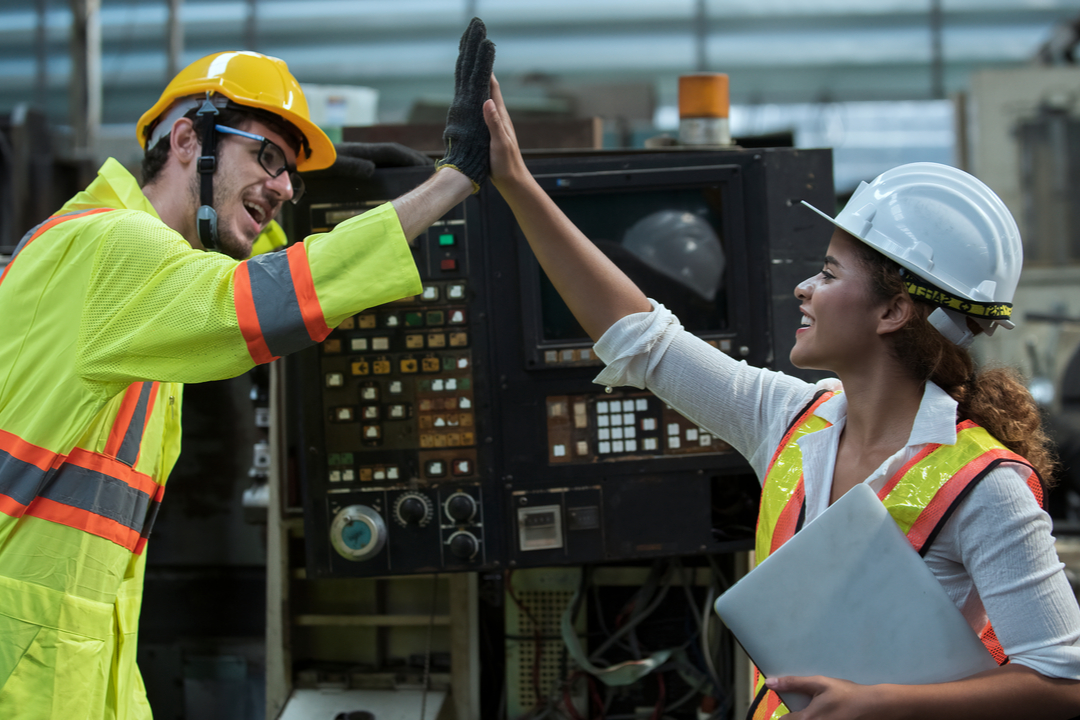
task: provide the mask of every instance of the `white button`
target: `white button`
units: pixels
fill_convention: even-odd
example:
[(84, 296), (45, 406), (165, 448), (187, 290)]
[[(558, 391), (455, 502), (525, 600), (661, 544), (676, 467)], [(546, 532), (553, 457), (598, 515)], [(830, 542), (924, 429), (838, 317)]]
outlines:
[(598, 430), (598, 440), (609, 440), (611, 437), (611, 431), (606, 428), (602, 428)]
[(622, 410), (625, 412), (633, 412), (634, 408), (634, 400), (624, 400), (622, 403)]
[(608, 401), (599, 401), (597, 404), (597, 414), (604, 414), (608, 413)]
[(339, 470), (334, 470), (330, 472), (329, 477), (330, 482), (337, 482), (341, 481), (341, 474)]
[(457, 390), (457, 381), (455, 378), (451, 378), (446, 380), (445, 389), (449, 391)]
[(465, 397), (460, 397), (458, 401), (458, 407), (461, 409), (471, 409), (471, 402), (469, 398)]
[(623, 434), (625, 438), (636, 438), (636, 428), (632, 425), (623, 428)]
[(368, 348), (368, 338), (353, 338), (350, 342), (350, 347), (352, 351), (366, 351)]
[(339, 387), (343, 385), (343, 375), (340, 373), (331, 373), (326, 376), (326, 385), (329, 387)]
[(378, 417), (378, 406), (367, 406), (363, 408), (363, 415), (365, 419), (374, 419)]
[(469, 358), (465, 357), (459, 357), (456, 362), (457, 368), (460, 369), (467, 369), (469, 366)]
[(642, 421), (642, 426), (643, 430), (648, 431), (652, 431), (656, 430), (657, 422), (655, 418), (644, 418)]
[(588, 445), (587, 441), (578, 441), (576, 444), (576, 450), (578, 455), (581, 456), (588, 455)]
[(627, 452), (637, 452), (637, 442), (634, 440), (627, 440), (625, 443), (625, 447)]
[(600, 442), (598, 445), (598, 452), (601, 454), (607, 454), (611, 452), (611, 446), (609, 442)]
[(623, 440), (623, 428), (617, 427), (611, 430), (612, 439), (619, 440)]
[(609, 416), (605, 415), (601, 415), (597, 417), (598, 427), (609, 427)]
[(462, 299), (465, 294), (465, 285), (454, 285), (447, 286), (447, 297), (450, 299)]
[(439, 293), (437, 287), (432, 286), (424, 287), (422, 297), (426, 300), (434, 300), (438, 299)]
[(353, 416), (351, 408), (339, 408), (338, 410), (337, 417), (339, 421), (351, 421)]
[(634, 425), (636, 420), (634, 415), (631, 411), (631, 413), (626, 413), (622, 415), (622, 425)]
[(451, 313), (449, 321), (452, 324), (460, 324), (464, 322), (464, 314), (461, 310), (456, 310)]
[(399, 468), (395, 466), (391, 466), (386, 469), (386, 474), (389, 479), (398, 479), (399, 475)]
[(698, 438), (698, 430), (695, 428), (691, 428), (686, 430), (686, 437), (687, 441), (692, 442), (696, 441)]
[(373, 474), (373, 480), (386, 480), (386, 474), (383, 469), (376, 469)]
[(701, 433), (699, 437), (699, 444), (702, 446), (708, 446), (712, 444), (712, 436), (707, 433)]
[(389, 383), (389, 392), (392, 394), (401, 394), (403, 391), (403, 386), (401, 380), (394, 380)]
[(565, 350), (561, 352), (561, 357), (562, 361), (566, 362), (570, 362), (574, 361), (574, 350)]
[(386, 318), (386, 324), (385, 322), (386, 327), (397, 327), (399, 324), (399, 318), (395, 315), (391, 315)]
[(613, 452), (624, 452), (624, 445), (623, 441), (614, 441), (612, 444)]
[(347, 469), (342, 472), (342, 481), (352, 481), (355, 479), (354, 475), (354, 471), (351, 469)]
[(378, 400), (378, 389), (373, 387), (366, 387), (362, 389), (362, 398), (365, 400)]
[(667, 434), (673, 436), (678, 436), (680, 433), (680, 426), (676, 423), (670, 423), (667, 427)]
[(635, 400), (635, 409), (638, 411), (646, 411), (648, 408), (648, 400), (644, 398), (640, 398)]
[(437, 379), (432, 381), (432, 391), (442, 391), (444, 388), (444, 381), (441, 379)]
[(679, 436), (675, 435), (668, 437), (668, 447), (672, 449), (677, 449), (681, 447), (681, 442)]
[(384, 351), (389, 349), (389, 337), (377, 337), (372, 339), (372, 349), (376, 351)]
[(656, 451), (658, 446), (656, 438), (644, 438), (643, 441), (643, 449), (649, 451)]
[(433, 423), (434, 427), (446, 427), (446, 420), (442, 417), (436, 417)]
[(566, 445), (558, 444), (553, 447), (552, 452), (554, 457), (566, 457)]

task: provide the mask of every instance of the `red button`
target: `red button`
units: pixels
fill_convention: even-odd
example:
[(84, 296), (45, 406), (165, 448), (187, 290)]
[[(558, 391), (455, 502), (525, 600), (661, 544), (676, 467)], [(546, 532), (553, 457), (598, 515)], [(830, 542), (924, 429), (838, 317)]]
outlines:
[(456, 259), (444, 259), (440, 261), (440, 267), (442, 271), (455, 271), (457, 268), (457, 263)]

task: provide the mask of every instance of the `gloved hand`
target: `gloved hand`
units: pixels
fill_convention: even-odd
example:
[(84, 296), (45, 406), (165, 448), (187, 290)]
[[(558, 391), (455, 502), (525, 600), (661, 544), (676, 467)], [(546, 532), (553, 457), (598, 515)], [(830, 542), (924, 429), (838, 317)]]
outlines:
[(304, 173), (304, 177), (317, 177), (330, 176), (339, 177), (343, 175), (360, 178), (368, 178), (373, 174), (376, 168), (389, 167), (432, 166), (432, 159), (423, 153), (398, 143), (379, 143), (341, 142), (334, 145), (337, 157), (333, 165), (328, 168)]
[(490, 83), (496, 46), (486, 38), (486, 28), (480, 18), (473, 18), (461, 39), (455, 73), (455, 96), (448, 112), (447, 123), (443, 136), (446, 151), (444, 157), (435, 163), (437, 169), (453, 167), (467, 176), (473, 183), (475, 194), (488, 176), (490, 135), (483, 116), (482, 106), (490, 96)]

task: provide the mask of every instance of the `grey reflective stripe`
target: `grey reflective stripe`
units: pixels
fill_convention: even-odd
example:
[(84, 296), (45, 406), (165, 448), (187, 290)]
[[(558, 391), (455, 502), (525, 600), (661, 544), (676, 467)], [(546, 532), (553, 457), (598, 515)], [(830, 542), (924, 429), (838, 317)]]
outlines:
[(143, 529), (151, 499), (149, 495), (128, 485), (123, 481), (98, 472), (67, 463), (61, 466), (43, 488), (38, 496), (107, 518), (140, 533)]
[(134, 466), (139, 454), (151, 393), (154, 388), (154, 382), (142, 382), (138, 401), (117, 455), (117, 459), (129, 466)]
[(60, 215), (55, 215), (51, 216), (42, 222), (32, 228), (21, 238), (12, 255), (11, 260), (13, 260), (40, 229), (46, 224), (60, 218), (86, 213), (86, 210), (74, 211)]
[(0, 450), (0, 493), (9, 497), (20, 504), (26, 506), (37, 496), (46, 477), (47, 473), (31, 463), (16, 458), (6, 451)]
[(275, 356), (280, 357), (314, 344), (305, 326), (289, 267), (287, 252), (276, 252), (261, 255), (247, 261), (252, 296), (262, 335), (270, 352)]

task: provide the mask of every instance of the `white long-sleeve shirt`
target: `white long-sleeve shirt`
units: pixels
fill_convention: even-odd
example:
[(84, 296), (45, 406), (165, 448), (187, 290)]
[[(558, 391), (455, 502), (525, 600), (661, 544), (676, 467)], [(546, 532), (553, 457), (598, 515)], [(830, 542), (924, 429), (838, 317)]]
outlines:
[[(989, 618), (1005, 652), (1016, 662), (1051, 677), (1080, 679), (1080, 609), (1055, 550), (1049, 516), (1039, 507), (1019, 468), (1005, 464), (991, 471), (960, 504), (930, 548), (924, 560), (973, 629), (980, 631)], [(611, 327), (595, 345), (595, 352), (608, 365), (594, 381), (607, 386), (627, 385), (649, 390), (703, 428), (728, 442), (748, 460), (760, 481), (789, 424), (819, 389), (842, 390), (841, 382), (833, 378), (810, 384), (782, 373), (754, 367), (735, 360), (686, 331), (666, 308), (654, 302), (653, 312), (629, 315)], [(822, 513), (828, 505), (839, 440), (847, 419), (846, 395), (837, 394), (819, 406), (815, 413), (832, 426), (801, 438), (807, 523)], [(955, 444), (956, 401), (934, 384), (928, 382), (907, 444), (864, 481), (877, 492), (899, 468), (930, 443)]]

